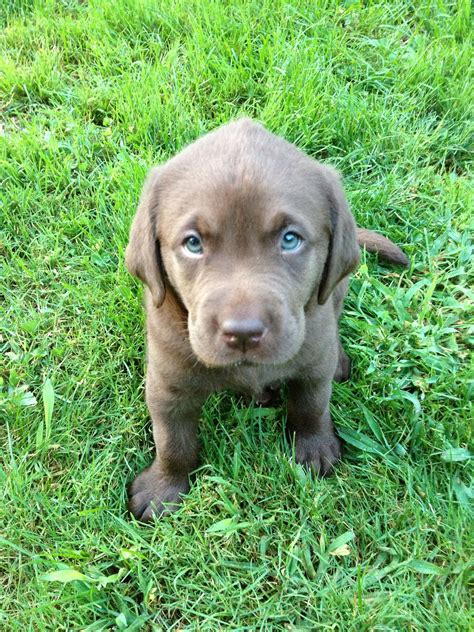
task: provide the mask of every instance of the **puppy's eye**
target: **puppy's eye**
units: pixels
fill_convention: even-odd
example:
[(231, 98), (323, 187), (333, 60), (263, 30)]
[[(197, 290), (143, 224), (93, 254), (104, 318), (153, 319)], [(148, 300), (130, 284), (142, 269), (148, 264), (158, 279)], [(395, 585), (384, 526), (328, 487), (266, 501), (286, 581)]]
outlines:
[(183, 245), (184, 249), (189, 253), (193, 255), (201, 255), (203, 252), (203, 247), (201, 239), (198, 235), (193, 234), (189, 236), (184, 240)]
[(280, 241), (280, 246), (281, 250), (285, 252), (294, 251), (298, 249), (301, 245), (303, 241), (302, 237), (294, 231), (287, 231), (282, 234)]

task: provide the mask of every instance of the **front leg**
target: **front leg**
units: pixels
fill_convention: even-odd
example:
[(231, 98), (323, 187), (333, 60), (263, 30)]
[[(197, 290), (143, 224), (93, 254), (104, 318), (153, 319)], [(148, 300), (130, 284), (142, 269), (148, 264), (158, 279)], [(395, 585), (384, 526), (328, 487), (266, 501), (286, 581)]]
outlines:
[(170, 388), (164, 381), (149, 374), (147, 378), (146, 391), (146, 398), (153, 425), (153, 435), (157, 453), (154, 462), (133, 481), (129, 488), (129, 510), (139, 521), (148, 522), (153, 518), (176, 510), (183, 494), (189, 490), (189, 475), (198, 465), (199, 446), (197, 436), (197, 428), (200, 411), (205, 396)]
[(328, 474), (335, 462), (341, 458), (341, 443), (335, 433), (329, 410), (329, 404), (331, 393), (331, 380), (324, 379), (308, 380), (296, 380), (289, 383), (288, 396), (288, 422), (287, 427), (291, 440), (294, 436), (296, 461), (307, 466), (321, 476)]

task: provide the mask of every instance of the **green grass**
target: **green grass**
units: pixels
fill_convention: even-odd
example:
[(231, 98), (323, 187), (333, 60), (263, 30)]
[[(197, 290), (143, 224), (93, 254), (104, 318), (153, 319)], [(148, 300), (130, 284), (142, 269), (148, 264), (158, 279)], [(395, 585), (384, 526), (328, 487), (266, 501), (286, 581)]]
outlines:
[[(105, 0), (5, 0), (1, 3), (0, 124), (0, 363), (0, 630), (469, 630), (474, 624), (468, 584), (472, 577), (472, 535), (469, 382), (469, 323), (472, 319), (472, 247), (469, 237), (473, 197), (469, 144), (472, 139), (472, 38), (469, 1), (337, 3), (319, 1)], [(203, 133), (239, 115), (253, 116), (315, 157), (341, 169), (357, 222), (385, 233), (405, 248), (413, 263), (407, 272), (379, 265), (367, 256), (353, 279), (342, 324), (343, 338), (355, 365), (350, 383), (335, 386), (331, 411), (348, 448), (334, 478), (316, 482), (292, 462), (282, 434), (283, 410), (247, 408), (227, 394), (210, 398), (202, 415), (203, 465), (180, 511), (149, 528), (133, 523), (125, 512), (126, 484), (153, 458), (150, 425), (143, 397), (144, 347), (141, 287), (124, 271), (123, 254), (129, 227), (146, 171)]]

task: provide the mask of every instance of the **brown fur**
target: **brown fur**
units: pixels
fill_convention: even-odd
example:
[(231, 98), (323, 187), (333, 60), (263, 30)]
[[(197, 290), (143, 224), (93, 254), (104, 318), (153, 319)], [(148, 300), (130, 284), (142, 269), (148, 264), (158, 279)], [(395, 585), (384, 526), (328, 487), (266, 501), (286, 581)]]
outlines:
[[(386, 238), (355, 227), (337, 172), (316, 162), (289, 143), (246, 118), (223, 127), (199, 139), (161, 167), (151, 170), (131, 230), (125, 261), (130, 272), (146, 283), (148, 362), (146, 397), (152, 420), (157, 455), (154, 463), (134, 480), (130, 488), (129, 510), (143, 522), (174, 509), (189, 486), (189, 474), (198, 464), (197, 426), (202, 404), (211, 392), (229, 388), (267, 398), (270, 386), (288, 382), (288, 429), (295, 442), (295, 459), (324, 476), (341, 454), (329, 412), (332, 379), (348, 379), (351, 364), (339, 341), (338, 322), (350, 274), (360, 261), (357, 237), (369, 250), (373, 247), (385, 258), (406, 264), (403, 253)], [(303, 238), (296, 251), (282, 250), (282, 234), (289, 230)], [(203, 243), (203, 253), (190, 253), (186, 239), (196, 234)]]

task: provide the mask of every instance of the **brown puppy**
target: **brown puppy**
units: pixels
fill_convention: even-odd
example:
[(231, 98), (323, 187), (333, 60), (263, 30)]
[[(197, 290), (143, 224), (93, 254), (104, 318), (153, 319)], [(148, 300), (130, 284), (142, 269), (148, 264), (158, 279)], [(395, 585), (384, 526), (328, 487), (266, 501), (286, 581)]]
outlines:
[(211, 392), (230, 388), (259, 396), (271, 385), (288, 382), (288, 428), (294, 438), (296, 459), (324, 476), (341, 454), (329, 412), (332, 379), (347, 379), (350, 365), (338, 337), (338, 322), (350, 274), (359, 262), (358, 230), (361, 243), (391, 260), (406, 265), (406, 257), (392, 242), (375, 233), (356, 229), (337, 172), (312, 160), (294, 146), (246, 118), (230, 124), (199, 139), (149, 175), (132, 226), (126, 256), (127, 269), (146, 284), (148, 359), (146, 398), (152, 420), (157, 455), (154, 463), (131, 484), (129, 509), (142, 522), (174, 509), (189, 486), (189, 474), (198, 465), (197, 425), (202, 404)]

